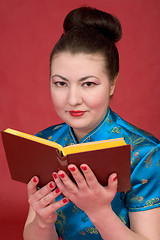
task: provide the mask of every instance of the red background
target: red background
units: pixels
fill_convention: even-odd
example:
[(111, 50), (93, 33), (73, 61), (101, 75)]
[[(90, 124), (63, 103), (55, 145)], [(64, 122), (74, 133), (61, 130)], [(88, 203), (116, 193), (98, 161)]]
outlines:
[[(160, 114), (159, 108), (160, 98), (160, 83), (159, 79), (160, 73), (160, 33), (159, 29), (160, 15), (160, 0), (92, 0), (88, 1), (76, 0), (57, 0), (59, 1), (49, 0), (44, 1), (40, 0), (1, 0), (0, 3), (0, 129), (4, 129), (8, 127), (33, 134), (40, 130), (45, 128), (50, 125), (58, 123), (60, 120), (56, 115), (52, 107), (49, 88), (49, 56), (52, 48), (62, 33), (62, 25), (65, 15), (72, 9), (86, 4), (115, 14), (120, 19), (123, 29), (123, 35), (122, 39), (118, 44), (120, 56), (120, 74), (115, 94), (111, 102), (111, 107), (124, 118), (130, 122), (152, 133), (159, 138), (160, 136), (159, 120)], [(0, 238), (8, 240), (21, 240), (23, 228), (27, 213), (28, 208), (27, 199), (26, 185), (11, 180), (0, 138)]]

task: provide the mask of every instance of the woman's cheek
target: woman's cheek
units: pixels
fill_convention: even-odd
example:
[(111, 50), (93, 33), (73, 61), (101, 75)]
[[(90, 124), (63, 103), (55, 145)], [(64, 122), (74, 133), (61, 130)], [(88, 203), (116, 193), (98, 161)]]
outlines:
[(88, 107), (92, 108), (93, 109), (99, 109), (105, 106), (106, 105), (108, 105), (109, 99), (108, 97), (100, 95), (95, 96), (97, 97), (93, 96), (95, 97), (89, 99), (88, 102)]
[(51, 94), (52, 101), (55, 108), (60, 109), (64, 107), (65, 107), (66, 103), (66, 98), (65, 94), (62, 94), (62, 91), (52, 91)]

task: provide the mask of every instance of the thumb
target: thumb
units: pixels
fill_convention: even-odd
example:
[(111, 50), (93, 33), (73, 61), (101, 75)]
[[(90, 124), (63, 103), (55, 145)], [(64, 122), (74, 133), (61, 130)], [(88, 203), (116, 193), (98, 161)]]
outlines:
[(33, 194), (37, 191), (37, 186), (39, 182), (39, 178), (36, 176), (34, 176), (30, 181), (27, 186), (28, 192), (28, 194), (29, 196)]
[(113, 192), (116, 193), (117, 192), (118, 184), (117, 174), (115, 173), (114, 173), (110, 175), (108, 181), (108, 190)]

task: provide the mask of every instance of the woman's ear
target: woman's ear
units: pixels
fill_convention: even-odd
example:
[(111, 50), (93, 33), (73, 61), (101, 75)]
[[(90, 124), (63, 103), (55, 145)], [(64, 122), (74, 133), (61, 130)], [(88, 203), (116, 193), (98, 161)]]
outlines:
[(116, 84), (118, 79), (119, 73), (117, 75), (112, 81), (110, 85), (110, 96), (112, 96), (114, 92)]

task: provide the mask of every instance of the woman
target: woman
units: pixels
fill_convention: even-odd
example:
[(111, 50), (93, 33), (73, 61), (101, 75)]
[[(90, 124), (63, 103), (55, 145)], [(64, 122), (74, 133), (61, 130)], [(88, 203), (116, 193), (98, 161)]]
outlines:
[(108, 178), (108, 186), (104, 187), (99, 184), (90, 167), (85, 164), (80, 165), (84, 176), (74, 164), (69, 165), (69, 169), (77, 184), (73, 183), (63, 170), (53, 174), (53, 181), (49, 183), (41, 189), (37, 190), (37, 185), (39, 180), (36, 176), (32, 178), (28, 185), (28, 191), (30, 208), (24, 231), (24, 240), (51, 240), (61, 238), (66, 240), (81, 239), (98, 239), (117, 240), (117, 238), (131, 240), (160, 240), (160, 234), (159, 224), (160, 218), (160, 194), (159, 171), (160, 160), (159, 141), (151, 135), (129, 124), (121, 118), (109, 108), (109, 99), (113, 95), (119, 71), (119, 61), (118, 52), (115, 44), (122, 36), (121, 26), (118, 19), (107, 13), (87, 7), (83, 7), (72, 11), (68, 14), (64, 22), (64, 33), (53, 49), (50, 60), (50, 83), (52, 100), (56, 111), (65, 123), (50, 127), (37, 134), (39, 136), (59, 143), (64, 146), (78, 143), (123, 137), (127, 143), (132, 145), (131, 172), (131, 176), (132, 190), (126, 193), (117, 193), (118, 180), (115, 172)]

